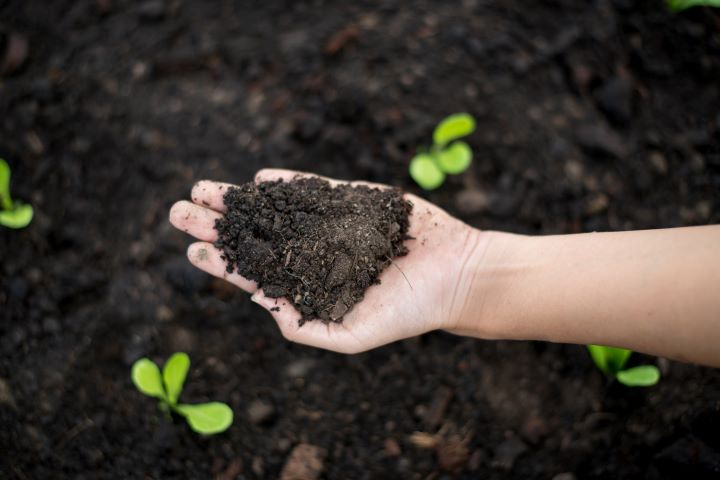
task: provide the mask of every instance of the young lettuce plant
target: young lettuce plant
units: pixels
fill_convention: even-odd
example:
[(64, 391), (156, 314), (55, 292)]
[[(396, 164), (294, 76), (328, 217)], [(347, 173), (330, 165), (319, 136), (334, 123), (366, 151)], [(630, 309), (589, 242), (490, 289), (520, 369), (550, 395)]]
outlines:
[(588, 345), (587, 347), (594, 362), (599, 369), (607, 375), (614, 377), (621, 383), (627, 386), (634, 387), (645, 387), (655, 385), (658, 381), (660, 377), (659, 369), (652, 365), (645, 365), (624, 369), (627, 362), (633, 351), (626, 349), (595, 345)]
[(694, 6), (703, 6), (716, 7), (720, 8), (720, 0), (667, 0), (667, 4), (670, 9), (675, 12), (678, 12)]
[(435, 129), (433, 135), (433, 145), (429, 150), (418, 153), (411, 161), (409, 168), (409, 173), (419, 186), (426, 190), (433, 190), (441, 186), (444, 182), (447, 174), (460, 174), (468, 168), (472, 159), (472, 151), (468, 144), (457, 139), (470, 135), (475, 129), (475, 119), (467, 113), (458, 113), (449, 116), (441, 121)]
[(33, 209), (31, 205), (13, 202), (10, 192), (10, 186), (11, 170), (6, 160), (0, 159), (0, 225), (10, 228), (17, 229), (26, 227), (31, 221), (33, 217)]
[(220, 433), (226, 430), (233, 423), (233, 412), (229, 406), (220, 402), (212, 402), (200, 404), (179, 404), (178, 400), (184, 384), (190, 365), (190, 361), (187, 354), (180, 352), (173, 354), (165, 364), (161, 375), (159, 367), (152, 361), (147, 358), (141, 358), (132, 365), (132, 380), (139, 391), (146, 395), (160, 399), (159, 408), (168, 415), (174, 412), (184, 417), (192, 429), (198, 433), (208, 435)]

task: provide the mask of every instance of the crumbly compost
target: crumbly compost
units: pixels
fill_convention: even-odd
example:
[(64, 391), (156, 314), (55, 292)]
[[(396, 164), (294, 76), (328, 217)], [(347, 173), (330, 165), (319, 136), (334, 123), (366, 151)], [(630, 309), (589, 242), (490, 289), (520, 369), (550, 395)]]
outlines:
[(397, 189), (379, 189), (362, 186), (341, 185), (333, 187), (326, 181), (318, 178), (298, 178), (288, 182), (279, 181), (246, 184), (228, 189), (224, 196), (227, 213), (214, 224), (219, 235), (215, 245), (222, 250), (228, 272), (236, 271), (246, 278), (256, 281), (266, 296), (273, 298), (285, 297), (301, 313), (300, 324), (316, 318), (326, 322), (342, 322), (343, 318), (362, 297), (369, 286), (380, 283), (378, 276), (395, 258), (409, 253), (404, 243), (408, 236), (409, 216), (412, 206)]

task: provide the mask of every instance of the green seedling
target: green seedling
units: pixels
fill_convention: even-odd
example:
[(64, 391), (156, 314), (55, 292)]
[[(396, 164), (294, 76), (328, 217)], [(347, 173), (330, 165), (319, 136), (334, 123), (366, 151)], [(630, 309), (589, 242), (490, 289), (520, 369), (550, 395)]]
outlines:
[(20, 203), (22, 202), (13, 202), (10, 192), (10, 184), (11, 170), (6, 160), (0, 159), (0, 225), (10, 228), (17, 229), (26, 227), (31, 221), (33, 217), (33, 209), (31, 205)]
[(633, 351), (620, 348), (592, 345), (588, 345), (587, 347), (594, 362), (599, 369), (604, 373), (615, 378), (621, 383), (627, 386), (634, 387), (642, 386), (643, 387), (655, 385), (658, 381), (660, 377), (659, 369), (652, 365), (644, 365), (626, 369), (624, 368)]
[(457, 139), (470, 135), (475, 129), (475, 119), (467, 113), (458, 113), (449, 116), (440, 122), (433, 132), (433, 145), (428, 151), (420, 151), (411, 161), (409, 169), (410, 176), (425, 190), (433, 190), (440, 187), (444, 182), (447, 174), (460, 174), (468, 168), (472, 159), (472, 150), (468, 144)]
[(161, 375), (159, 367), (152, 361), (147, 358), (141, 358), (132, 365), (132, 381), (138, 389), (143, 394), (160, 399), (159, 408), (168, 415), (174, 412), (184, 417), (194, 431), (201, 434), (209, 435), (223, 432), (233, 423), (233, 412), (229, 406), (220, 402), (212, 402), (200, 404), (179, 404), (178, 402), (190, 365), (190, 361), (187, 354), (180, 352), (173, 354), (165, 364)]
[(720, 8), (720, 0), (667, 0), (667, 4), (670, 9), (675, 12), (678, 12), (694, 6), (704, 6), (715, 7)]

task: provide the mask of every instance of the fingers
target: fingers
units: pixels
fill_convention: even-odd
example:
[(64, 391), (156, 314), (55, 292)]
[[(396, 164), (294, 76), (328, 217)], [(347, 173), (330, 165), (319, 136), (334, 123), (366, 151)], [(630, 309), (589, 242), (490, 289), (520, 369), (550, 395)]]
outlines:
[(216, 220), (222, 218), (222, 214), (210, 209), (199, 206), (187, 201), (179, 201), (173, 205), (170, 211), (169, 218), (172, 225), (202, 241), (212, 242), (217, 239), (217, 231), (214, 229)]
[(257, 286), (256, 282), (246, 279), (235, 272), (229, 274), (226, 269), (226, 261), (221, 258), (221, 252), (211, 244), (206, 242), (197, 242), (190, 245), (187, 251), (187, 255), (191, 263), (198, 268), (214, 276), (224, 279), (245, 291), (252, 294), (257, 290)]
[(224, 203), (223, 197), (228, 188), (236, 186), (232, 184), (207, 180), (201, 180), (194, 185), (191, 192), (191, 198), (194, 203), (211, 209), (220, 212), (224, 212), (226, 209)]

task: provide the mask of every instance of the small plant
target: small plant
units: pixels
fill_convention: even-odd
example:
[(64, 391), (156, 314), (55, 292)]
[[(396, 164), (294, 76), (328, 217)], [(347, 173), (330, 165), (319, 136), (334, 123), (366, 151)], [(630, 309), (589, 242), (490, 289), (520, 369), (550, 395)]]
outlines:
[(624, 367), (632, 353), (631, 350), (619, 348), (594, 345), (588, 345), (587, 347), (594, 362), (599, 369), (606, 374), (615, 378), (621, 383), (627, 386), (633, 387), (642, 386), (651, 386), (656, 384), (660, 377), (659, 369), (652, 365), (644, 365), (626, 369)]
[(10, 184), (11, 170), (6, 160), (0, 159), (0, 225), (10, 228), (18, 229), (26, 227), (31, 221), (33, 217), (33, 209), (31, 205), (23, 204), (20, 202), (13, 202), (10, 192)]
[(466, 142), (456, 140), (471, 134), (475, 129), (475, 119), (467, 113), (458, 113), (449, 116), (440, 122), (433, 132), (433, 146), (427, 151), (421, 151), (411, 161), (409, 169), (410, 176), (425, 190), (432, 190), (438, 188), (444, 183), (446, 174), (460, 174), (468, 168), (472, 159), (472, 150)]
[(223, 432), (233, 423), (233, 412), (229, 406), (220, 402), (212, 402), (200, 404), (179, 404), (178, 399), (182, 390), (190, 365), (190, 361), (187, 354), (180, 352), (173, 354), (165, 364), (161, 375), (159, 367), (152, 361), (147, 358), (141, 358), (132, 365), (132, 380), (139, 391), (146, 395), (160, 399), (159, 408), (169, 416), (171, 411), (184, 417), (192, 429), (199, 433), (209, 435)]
[(676, 12), (695, 6), (703, 6), (716, 7), (720, 8), (720, 0), (667, 0), (667, 5), (672, 11)]

